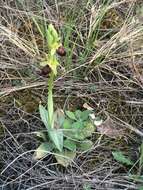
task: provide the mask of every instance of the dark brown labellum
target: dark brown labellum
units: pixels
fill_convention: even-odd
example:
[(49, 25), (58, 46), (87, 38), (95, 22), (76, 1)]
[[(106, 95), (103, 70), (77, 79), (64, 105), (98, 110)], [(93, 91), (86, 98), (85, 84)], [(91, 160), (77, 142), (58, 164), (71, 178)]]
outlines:
[(50, 74), (51, 70), (51, 68), (47, 65), (45, 66), (41, 69), (41, 71), (40, 75), (46, 77), (44, 76), (48, 76)]
[(66, 54), (66, 51), (64, 47), (62, 46), (61, 46), (56, 50), (58, 51), (56, 51), (58, 55), (63, 56), (67, 55)]

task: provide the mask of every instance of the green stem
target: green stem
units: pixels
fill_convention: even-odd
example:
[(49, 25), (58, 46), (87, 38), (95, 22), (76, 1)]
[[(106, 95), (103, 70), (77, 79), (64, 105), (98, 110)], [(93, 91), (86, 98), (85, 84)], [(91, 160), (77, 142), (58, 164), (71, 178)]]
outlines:
[(50, 77), (48, 81), (48, 103), (47, 101), (48, 105), (47, 104), (48, 108), (48, 117), (49, 115), (48, 119), (49, 117), (49, 122), (52, 128), (53, 126), (52, 127), (53, 115), (54, 110), (53, 105), (53, 93), (52, 92), (53, 90), (54, 76), (53, 72), (51, 72)]

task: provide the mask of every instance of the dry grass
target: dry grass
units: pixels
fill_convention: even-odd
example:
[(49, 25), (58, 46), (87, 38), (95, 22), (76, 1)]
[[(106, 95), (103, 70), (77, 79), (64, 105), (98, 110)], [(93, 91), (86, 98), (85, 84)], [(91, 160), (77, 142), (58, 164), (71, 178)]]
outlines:
[[(141, 169), (139, 167), (139, 147), (142, 141), (143, 131), (143, 125), (142, 121), (143, 111), (143, 76), (142, 56), (143, 52), (143, 32), (142, 17), (139, 7), (143, 6), (139, 1), (131, 0), (107, 1), (99, 0), (95, 2), (82, 0), (82, 1), (43, 1), (34, 2), (34, 0), (26, 1), (2, 1), (0, 3), (0, 72), (0, 85), (1, 89), (0, 94), (0, 125), (1, 129), (0, 156), (1, 175), (0, 180), (0, 188), (4, 190), (17, 189), (21, 190), (65, 189), (99, 189), (105, 189), (109, 190), (122, 189), (138, 189), (143, 181), (136, 178), (131, 179), (130, 175), (137, 175)], [(123, 137), (113, 139), (96, 131), (93, 137), (94, 143), (93, 149), (83, 154), (79, 154), (70, 167), (64, 169), (57, 164), (52, 156), (49, 156), (43, 160), (36, 162), (32, 160), (32, 155), (34, 150), (38, 143), (35, 137), (35, 131), (41, 130), (41, 123), (37, 112), (36, 112), (39, 100), (45, 101), (47, 91), (45, 78), (38, 75), (40, 68), (39, 61), (47, 51), (45, 41), (39, 33), (32, 19), (33, 17), (39, 20), (40, 23), (46, 22), (47, 23), (52, 22), (61, 33), (64, 44), (67, 50), (67, 56), (61, 60), (62, 66), (59, 71), (59, 75), (55, 82), (55, 102), (58, 107), (73, 109), (82, 108), (83, 103), (87, 103), (94, 107), (98, 115), (104, 116), (107, 115), (111, 117), (118, 128), (125, 130)], [(132, 168), (124, 166), (113, 159), (112, 154), (113, 150), (121, 150), (131, 157), (135, 163)], [(142, 170), (139, 176), (143, 175)]]

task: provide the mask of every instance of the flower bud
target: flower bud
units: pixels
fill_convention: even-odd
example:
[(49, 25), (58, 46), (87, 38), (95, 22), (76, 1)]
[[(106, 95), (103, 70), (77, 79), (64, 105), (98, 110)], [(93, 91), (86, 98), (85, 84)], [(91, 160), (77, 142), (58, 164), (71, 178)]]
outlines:
[(42, 76), (46, 76), (50, 74), (51, 70), (51, 68), (47, 65), (45, 66), (41, 69), (41, 71), (40, 75)]
[(63, 56), (67, 55), (66, 54), (65, 48), (62, 46), (61, 46), (56, 50), (58, 51), (56, 51), (58, 55)]

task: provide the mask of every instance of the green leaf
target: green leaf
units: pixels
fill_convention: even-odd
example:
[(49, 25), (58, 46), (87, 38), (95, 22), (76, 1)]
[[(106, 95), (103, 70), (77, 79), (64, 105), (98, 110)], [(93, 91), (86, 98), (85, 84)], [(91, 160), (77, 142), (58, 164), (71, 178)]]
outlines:
[(73, 141), (69, 139), (65, 139), (67, 140), (64, 140), (64, 147), (68, 149), (68, 150), (75, 151), (76, 151), (76, 143)]
[(82, 110), (76, 110), (75, 113), (76, 118), (81, 119), (79, 120), (86, 121), (88, 119), (89, 115), (91, 112), (90, 110), (80, 111)]
[(80, 119), (81, 117), (82, 111), (80, 110), (76, 110), (75, 113), (76, 118)]
[(74, 122), (71, 127), (73, 129), (78, 130), (83, 128), (84, 126), (83, 122), (79, 121), (75, 122)]
[(59, 129), (53, 129), (48, 131), (50, 137), (52, 141), (55, 145), (57, 149), (61, 152), (62, 152), (63, 148), (63, 131)]
[(93, 144), (91, 140), (87, 140), (80, 142), (78, 147), (80, 151), (86, 151), (92, 148)]
[(63, 124), (63, 128), (66, 129), (71, 129), (71, 125), (72, 125), (71, 121), (67, 119), (65, 119)]
[(82, 121), (86, 121), (89, 117), (89, 114), (92, 112), (88, 110), (86, 110), (81, 113), (81, 117)]
[(76, 153), (74, 152), (69, 151), (65, 151), (60, 153), (59, 153), (56, 155), (55, 156), (56, 159), (59, 164), (65, 167), (67, 167), (74, 159), (76, 155)]
[(72, 126), (69, 130), (65, 131), (64, 132), (65, 136), (69, 137), (73, 140), (84, 140), (86, 138), (91, 136), (95, 129), (95, 127), (91, 124), (93, 123), (89, 123), (85, 122), (84, 123), (80, 121), (76, 122), (75, 121), (72, 125)]
[(114, 151), (116, 152), (112, 152), (112, 154), (115, 160), (123, 164), (129, 165), (133, 165), (133, 163), (129, 158), (125, 157), (121, 151)]
[(81, 130), (71, 129), (72, 130), (65, 131), (64, 134), (65, 136), (73, 140), (74, 141), (80, 140), (84, 140), (85, 138), (85, 137), (82, 132)]
[(95, 130), (95, 126), (90, 122), (85, 122), (85, 126), (82, 131), (82, 133), (84, 137), (84, 138), (91, 137)]
[(48, 130), (50, 128), (49, 124), (48, 115), (48, 111), (44, 108), (45, 107), (40, 104), (39, 106), (39, 110), (41, 119)]
[(82, 122), (81, 121), (73, 122), (75, 123), (70, 123), (68, 119), (64, 124), (64, 129), (68, 129), (69, 130), (65, 130), (64, 133), (65, 136), (71, 138), (73, 140), (83, 140), (84, 138), (82, 134), (82, 129), (84, 126)]
[(84, 140), (85, 138), (83, 134), (82, 135), (81, 130), (76, 131), (78, 130), (72, 130), (68, 133), (66, 133), (66, 136), (70, 138), (75, 141), (80, 140)]
[(73, 120), (77, 120), (75, 116), (74, 112), (68, 111), (66, 111), (66, 115), (71, 119)]
[(53, 145), (47, 142), (43, 143), (36, 149), (36, 150), (33, 157), (35, 157), (33, 158), (37, 160), (38, 159), (42, 159), (44, 157), (53, 150), (54, 146), (53, 148)]

